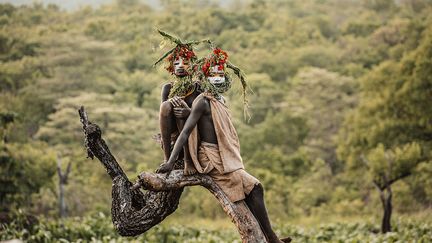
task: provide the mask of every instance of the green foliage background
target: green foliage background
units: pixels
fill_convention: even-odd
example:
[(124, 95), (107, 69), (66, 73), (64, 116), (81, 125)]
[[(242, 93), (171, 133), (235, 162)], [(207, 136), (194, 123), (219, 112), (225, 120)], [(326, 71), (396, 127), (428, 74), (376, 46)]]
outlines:
[[(250, 97), (252, 119), (248, 122), (243, 119), (243, 110), (239, 82), (227, 96), (241, 141), (242, 154), (247, 170), (263, 182), (269, 215), (276, 224), (312, 224), (350, 219), (361, 221), (367, 219), (378, 225), (381, 214), (380, 201), (371, 181), (385, 174), (392, 178), (404, 173), (411, 175), (393, 185), (395, 214), (431, 222), (432, 186), (431, 143), (432, 139), (432, 2), (428, 0), (378, 0), (232, 1), (222, 7), (215, 1), (197, 0), (193, 1), (161, 0), (161, 9), (153, 9), (140, 1), (119, 0), (96, 9), (85, 7), (72, 12), (63, 11), (54, 5), (15, 6), (0, 3), (0, 116), (2, 141), (0, 145), (0, 208), (5, 211), (20, 209), (52, 220), (57, 217), (57, 194), (56, 155), (73, 166), (66, 192), (66, 200), (69, 216), (83, 217), (102, 212), (109, 216), (111, 182), (100, 164), (86, 159), (77, 109), (80, 105), (86, 106), (91, 120), (102, 126), (105, 140), (132, 180), (142, 170), (152, 171), (162, 162), (162, 150), (151, 138), (158, 132), (158, 112), (162, 85), (172, 79), (162, 66), (155, 69), (151, 65), (169, 47), (155, 31), (156, 27), (175, 33), (185, 39), (210, 38), (227, 50), (231, 61), (243, 69), (254, 92)], [(217, 219), (224, 225), (229, 223), (216, 201), (202, 188), (188, 188), (183, 195), (179, 209), (162, 227), (169, 228), (186, 217), (192, 220)], [(204, 56), (209, 49), (199, 46), (197, 53)]]

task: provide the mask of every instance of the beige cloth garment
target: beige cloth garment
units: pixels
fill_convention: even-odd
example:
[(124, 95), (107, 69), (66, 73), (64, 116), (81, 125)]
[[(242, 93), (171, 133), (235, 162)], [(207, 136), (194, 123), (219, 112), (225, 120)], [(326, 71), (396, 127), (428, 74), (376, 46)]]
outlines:
[[(202, 93), (195, 99), (194, 104), (200, 96), (205, 96), (209, 100), (211, 109), (212, 118), (218, 143), (220, 156), (222, 160), (223, 173), (227, 173), (232, 172), (238, 169), (244, 169), (243, 162), (240, 153), (240, 145), (237, 133), (231, 120), (231, 116), (227, 107), (222, 103), (211, 95), (206, 93)], [(198, 131), (196, 126), (191, 133), (188, 139), (189, 149), (192, 159), (195, 165), (199, 165), (197, 155), (199, 143), (199, 138)]]
[[(218, 144), (213, 144), (199, 141), (197, 126), (194, 128), (188, 139), (189, 149), (193, 163), (198, 172), (202, 174), (209, 174), (225, 193), (232, 202), (242, 200), (248, 195), (255, 185), (260, 183), (258, 179), (249, 174), (245, 171), (242, 159), (240, 153), (240, 146), (238, 136), (234, 127), (231, 121), (231, 116), (227, 107), (211, 95), (203, 93), (199, 96), (205, 96), (210, 102), (212, 118), (217, 138)], [(197, 102), (198, 96), (195, 100)]]
[(248, 195), (254, 187), (255, 185), (260, 183), (259, 180), (254, 177), (241, 168), (229, 173), (222, 173), (221, 171), (223, 167), (222, 165), (223, 163), (220, 156), (218, 145), (216, 144), (201, 142), (198, 152), (198, 157), (200, 165), (200, 173), (208, 174), (227, 196), (231, 202), (234, 202), (245, 199), (246, 195)]

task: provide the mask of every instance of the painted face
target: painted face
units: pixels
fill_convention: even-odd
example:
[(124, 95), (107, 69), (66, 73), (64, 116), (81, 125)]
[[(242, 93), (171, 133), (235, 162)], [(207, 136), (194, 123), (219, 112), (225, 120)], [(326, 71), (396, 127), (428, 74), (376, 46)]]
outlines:
[(188, 75), (187, 70), (189, 67), (190, 61), (181, 57), (179, 57), (179, 58), (175, 60), (173, 64), (174, 68), (174, 74), (177, 76), (184, 76)]
[(219, 70), (217, 66), (213, 66), (215, 67), (212, 67), (209, 73), (208, 80), (210, 83), (216, 86), (224, 83), (226, 79), (225, 78), (225, 74), (223, 70)]

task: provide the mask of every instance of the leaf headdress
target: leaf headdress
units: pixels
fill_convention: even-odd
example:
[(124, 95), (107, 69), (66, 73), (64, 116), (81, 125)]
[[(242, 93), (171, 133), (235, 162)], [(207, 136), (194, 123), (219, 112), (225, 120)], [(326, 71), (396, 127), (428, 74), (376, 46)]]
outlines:
[(179, 56), (188, 60), (194, 61), (197, 59), (196, 55), (193, 50), (194, 46), (204, 42), (210, 42), (206, 39), (197, 41), (196, 40), (186, 41), (181, 40), (179, 37), (175, 36), (157, 28), (158, 33), (164, 37), (164, 39), (168, 40), (176, 45), (171, 49), (160, 57), (153, 65), (155, 67), (165, 59), (168, 58), (169, 64), (170, 65), (166, 68), (169, 72), (173, 73), (173, 66), (172, 64)]
[[(169, 64), (165, 67), (167, 71), (174, 75), (174, 61), (180, 57), (185, 60), (188, 60), (192, 62), (192, 65), (197, 59), (197, 57), (193, 50), (193, 47), (198, 44), (205, 42), (208, 42), (208, 40), (194, 41), (196, 40), (188, 41), (183, 41), (178, 37), (161, 30), (157, 29), (158, 33), (166, 40), (176, 45), (159, 58), (153, 65), (154, 67), (160, 63), (167, 58), (168, 63)], [(170, 90), (169, 97), (171, 98), (175, 96), (183, 97), (189, 95), (193, 91), (195, 87), (195, 83), (192, 79), (192, 75), (187, 75), (183, 77), (176, 77), (175, 81), (171, 83), (172, 85)], [(190, 69), (185, 71), (189, 72), (187, 73), (192, 73)]]
[[(228, 90), (231, 86), (230, 74), (226, 70), (226, 68), (231, 69), (233, 73), (237, 76), (241, 83), (244, 109), (244, 116), (250, 119), (248, 99), (247, 100), (247, 95), (249, 87), (247, 83), (245, 74), (241, 69), (232, 63), (228, 59), (228, 54), (220, 48), (215, 46), (212, 41), (207, 41), (211, 47), (212, 51), (208, 56), (197, 60), (194, 69), (196, 73), (199, 77), (202, 82), (201, 86), (209, 92), (216, 96), (218, 96), (222, 93)], [(212, 67), (216, 67), (220, 70), (224, 71), (226, 77), (226, 81), (222, 86), (217, 87), (210, 83), (206, 78), (209, 77), (210, 73)]]

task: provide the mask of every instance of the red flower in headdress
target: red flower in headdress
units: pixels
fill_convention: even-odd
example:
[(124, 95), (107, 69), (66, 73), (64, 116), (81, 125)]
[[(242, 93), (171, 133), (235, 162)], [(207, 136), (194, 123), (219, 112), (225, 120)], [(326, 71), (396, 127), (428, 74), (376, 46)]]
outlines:
[(188, 60), (190, 60), (196, 58), (196, 56), (192, 49), (189, 45), (178, 45), (174, 50), (168, 57), (169, 66), (165, 68), (167, 69), (166, 70), (172, 74), (174, 73), (174, 64), (173, 66), (174, 61), (181, 57), (182, 58)]
[(215, 48), (217, 49), (214, 49), (213, 53), (216, 55), (219, 62), (219, 64), (224, 64), (226, 61), (228, 57), (228, 54), (224, 51), (219, 48)]
[(202, 70), (205, 76), (208, 76), (210, 65), (210, 61), (209, 63), (207, 59), (206, 61), (202, 67)]
[(206, 77), (209, 76), (210, 71), (210, 67), (217, 66), (218, 70), (222, 71), (223, 69), (224, 71), (225, 66), (224, 66), (227, 61), (228, 55), (226, 52), (219, 48), (215, 48), (210, 56), (206, 58), (204, 63), (202, 67), (202, 70), (204, 74)]

